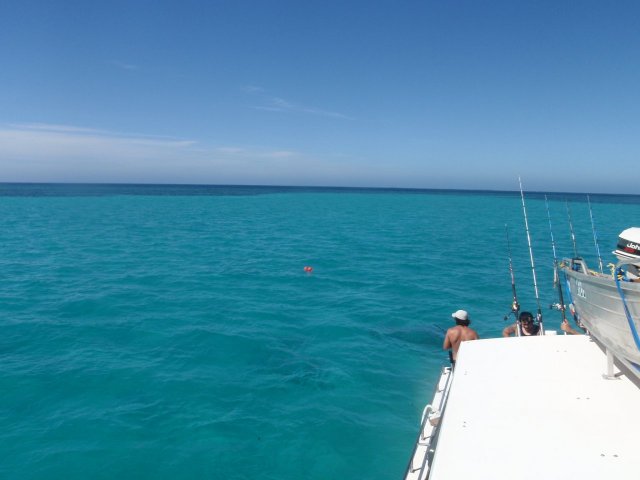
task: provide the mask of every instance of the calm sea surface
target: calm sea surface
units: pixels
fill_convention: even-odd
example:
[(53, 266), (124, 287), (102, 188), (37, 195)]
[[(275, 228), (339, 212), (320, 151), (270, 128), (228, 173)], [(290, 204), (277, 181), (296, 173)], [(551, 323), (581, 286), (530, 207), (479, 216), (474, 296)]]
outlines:
[[(466, 308), (482, 338), (499, 336), (512, 300), (504, 224), (509, 226), (518, 293), (525, 309), (536, 310), (520, 197), (517, 193), (238, 187), (0, 185), (0, 479), (160, 478), (287, 479), (401, 478), (412, 450), (423, 406), (427, 403), (446, 355), (442, 350), (443, 330), (452, 325), (451, 312)], [(547, 214), (541, 194), (527, 194), (527, 207), (546, 328), (558, 329), (559, 313), (547, 308), (556, 298), (552, 283), (552, 255)], [(569, 201), (579, 251), (595, 268), (597, 262), (586, 196), (554, 194), (550, 199), (550, 210), (559, 256), (573, 255), (565, 199)], [(640, 196), (591, 196), (591, 202), (605, 265), (622, 229), (640, 224)]]

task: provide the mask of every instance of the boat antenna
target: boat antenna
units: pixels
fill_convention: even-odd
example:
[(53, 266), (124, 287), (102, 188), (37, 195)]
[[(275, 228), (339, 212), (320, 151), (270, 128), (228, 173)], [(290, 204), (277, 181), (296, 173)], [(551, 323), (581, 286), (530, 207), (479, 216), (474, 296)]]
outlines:
[(505, 321), (511, 313), (515, 316), (517, 325), (516, 331), (516, 335), (520, 337), (520, 325), (519, 314), (520, 306), (517, 297), (514, 270), (513, 272), (512, 258), (508, 228), (507, 224), (505, 224), (505, 230), (507, 242), (509, 262), (509, 268), (511, 280), (512, 292), (513, 299), (510, 313), (504, 316)]
[(599, 264), (600, 273), (603, 273), (603, 264), (601, 255), (599, 247), (597, 231), (596, 231), (594, 219), (589, 195), (587, 195), (590, 216), (591, 222), (594, 241), (595, 246), (598, 258)]
[(566, 311), (564, 300), (562, 285), (559, 274), (558, 263), (554, 238), (552, 228), (550, 212), (548, 200), (545, 194), (545, 203), (546, 207), (551, 239), (552, 249), (553, 254), (554, 274), (554, 284), (558, 283), (557, 284), (559, 301), (558, 309), (560, 310), (562, 318), (562, 322), (567, 322), (566, 316), (565, 309)]
[(568, 200), (565, 200), (570, 230), (574, 253), (574, 258), (578, 258), (576, 240), (573, 227), (571, 212)]
[(522, 185), (521, 179), (522, 178), (518, 177), (520, 189), (523, 210), (524, 216), (527, 239), (529, 250), (531, 265), (533, 280), (534, 291), (537, 305), (537, 320), (539, 324), (540, 328), (540, 334), (544, 336), (544, 329), (543, 324), (542, 313), (537, 285), (537, 280), (535, 270), (535, 265), (529, 230), (528, 221), (523, 190)]

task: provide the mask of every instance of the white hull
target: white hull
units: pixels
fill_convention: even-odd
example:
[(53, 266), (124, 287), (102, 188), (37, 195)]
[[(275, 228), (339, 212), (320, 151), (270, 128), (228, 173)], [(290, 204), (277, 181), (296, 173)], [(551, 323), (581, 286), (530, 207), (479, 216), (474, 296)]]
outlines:
[(637, 332), (640, 332), (640, 283), (619, 282), (633, 323), (630, 323), (625, 312), (621, 296), (612, 277), (590, 272), (576, 271), (566, 266), (561, 269), (566, 276), (572, 301), (581, 322), (588, 329), (592, 336), (602, 344), (640, 379), (640, 347), (637, 343)]
[(420, 430), (413, 453), (405, 474), (405, 480), (424, 480), (428, 479), (432, 459), (435, 451), (441, 418), (444, 412), (444, 408), (446, 404), (453, 373), (451, 367), (444, 367), (441, 372), (441, 376), (434, 392), (432, 402), (426, 406), (423, 412)]
[(431, 463), (428, 480), (637, 480), (640, 476), (640, 457), (637, 452), (637, 437), (640, 430), (640, 416), (633, 414), (640, 403), (640, 390), (625, 374), (610, 380), (603, 376), (607, 371), (607, 359), (598, 346), (586, 335), (552, 335), (543, 336), (489, 339), (465, 342), (461, 344), (444, 414), (441, 420), (437, 447)]

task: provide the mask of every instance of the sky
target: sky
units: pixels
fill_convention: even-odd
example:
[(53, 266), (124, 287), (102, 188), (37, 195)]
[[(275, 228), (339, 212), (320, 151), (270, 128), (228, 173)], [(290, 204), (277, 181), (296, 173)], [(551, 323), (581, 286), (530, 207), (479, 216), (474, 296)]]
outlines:
[(379, 1), (309, 0), (111, 1), (107, 2), (4, 0), (0, 4), (0, 182), (66, 182), (169, 183), (434, 188), (517, 190), (520, 175), (526, 190), (637, 194), (640, 128), (640, 2), (634, 1)]

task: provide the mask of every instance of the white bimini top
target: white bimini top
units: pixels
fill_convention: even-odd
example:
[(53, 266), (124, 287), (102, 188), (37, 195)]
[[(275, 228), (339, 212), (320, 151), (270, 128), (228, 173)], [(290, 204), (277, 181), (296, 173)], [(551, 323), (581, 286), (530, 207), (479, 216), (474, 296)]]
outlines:
[(606, 354), (586, 335), (548, 335), (544, 336), (492, 339), (463, 342), (459, 351), (448, 400), (441, 423), (439, 438), (432, 465), (429, 480), (499, 480), (529, 479), (536, 480), (640, 479), (640, 389), (622, 374), (615, 379), (602, 378), (607, 371)]

